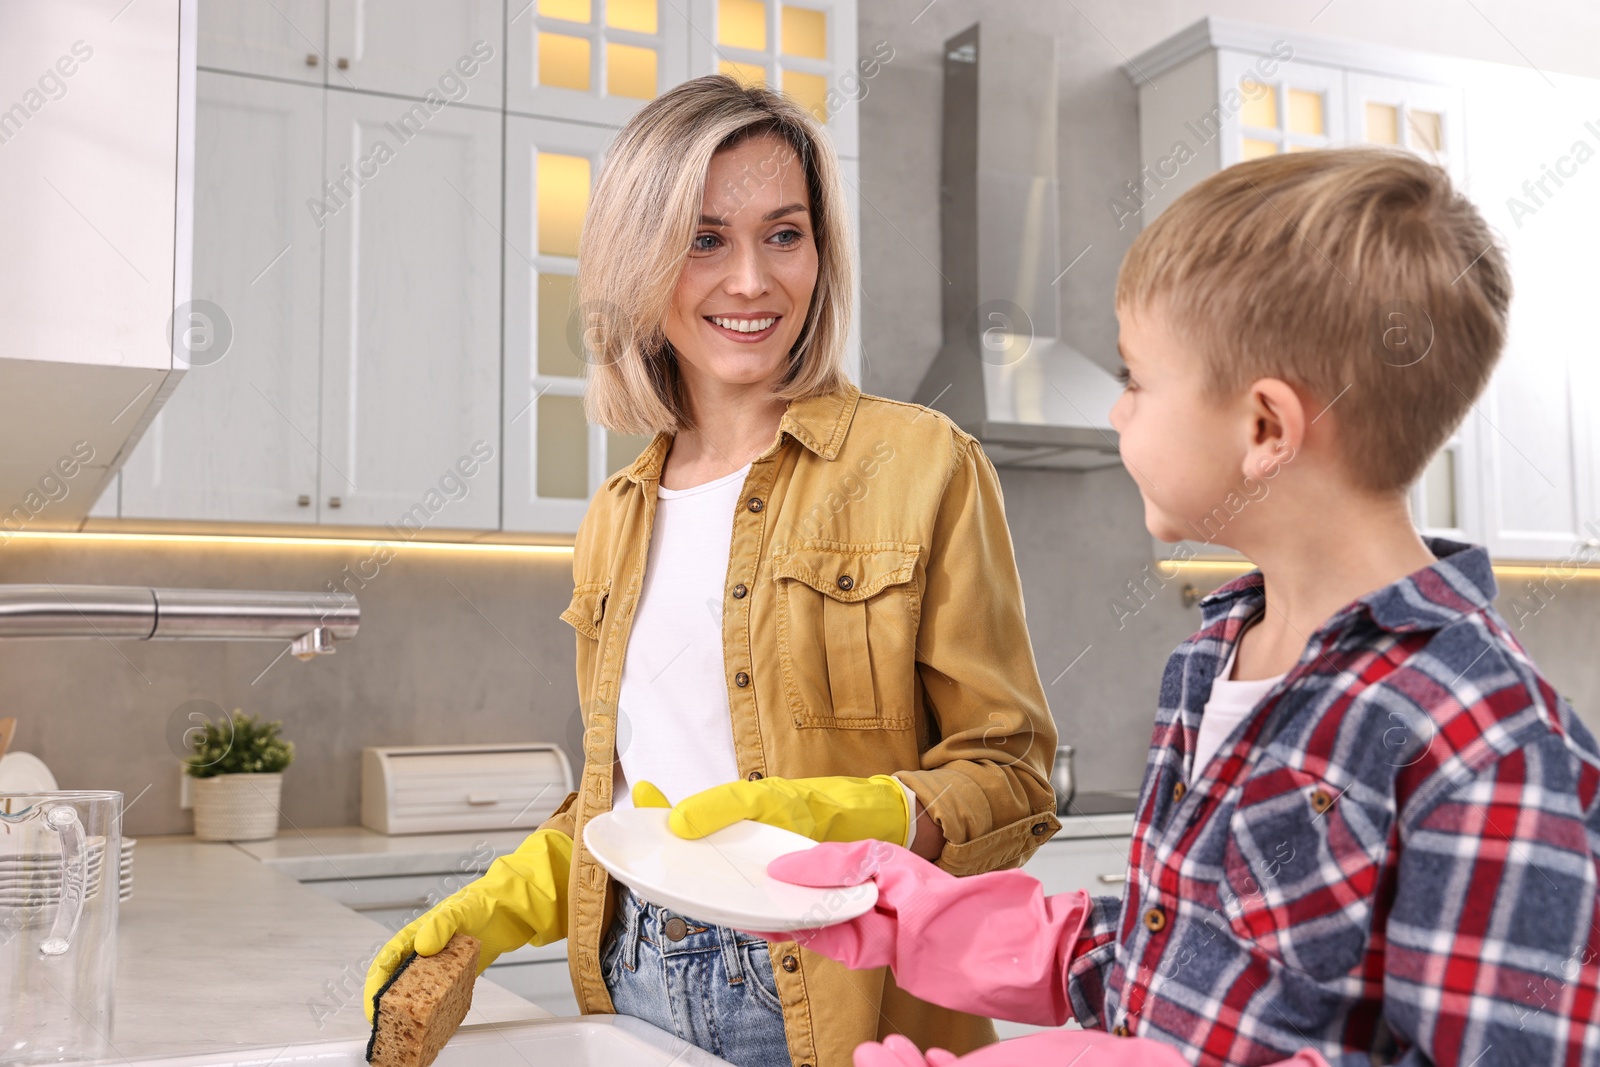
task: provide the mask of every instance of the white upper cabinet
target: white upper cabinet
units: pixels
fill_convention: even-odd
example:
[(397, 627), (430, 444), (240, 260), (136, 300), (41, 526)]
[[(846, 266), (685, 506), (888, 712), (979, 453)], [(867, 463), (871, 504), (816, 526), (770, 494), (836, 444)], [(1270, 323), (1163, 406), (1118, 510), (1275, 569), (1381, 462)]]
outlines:
[(191, 368), (123, 468), (123, 517), (306, 522), (316, 519), (321, 233), (307, 205), (322, 183), (322, 89), (315, 87), (202, 71), (198, 82), (195, 183), (194, 316), (186, 327), (184, 350)]
[(512, 112), (620, 126), (647, 101), (691, 76), (688, 60), (689, 26), (681, 5), (670, 0), (508, 0), (506, 108)]
[[(1346, 111), (1343, 141), (1350, 144), (1373, 144), (1404, 148), (1446, 169), (1459, 185), (1465, 186), (1466, 169), (1463, 98), (1458, 87), (1355, 71), (1346, 72)], [(1423, 533), (1459, 540), (1486, 542), (1482, 478), (1485, 423), (1476, 413), (1470, 413), (1430, 463), (1409, 494), (1413, 520)], [(1392, 312), (1394, 330), (1414, 332), (1418, 324), (1405, 321), (1403, 313)]]
[(490, 529), (498, 526), (500, 383), (499, 319), (501, 200), (501, 116), (457, 106), (419, 113), (403, 99), (340, 92), (327, 94), (326, 173), (337, 191), (326, 197), (321, 426), (321, 521), (365, 525), (399, 524), (408, 515), (431, 527)]
[(197, 151), (196, 296), (216, 309), (199, 327), (232, 334), (223, 355), (193, 354), (188, 379), (127, 464), (120, 489), (101, 498), (95, 516), (566, 533), (575, 532), (595, 489), (648, 443), (591, 426), (584, 417), (585, 362), (581, 319), (573, 302), (578, 234), (601, 161), (618, 128), (649, 100), (688, 78), (720, 70), (788, 90), (825, 122), (843, 160), (852, 222), (859, 222), (855, 102), (892, 49), (857, 60), (853, 2), (742, 0), (385, 0), (200, 0), (201, 130)]
[(1594, 373), (1597, 346), (1591, 325), (1594, 294), (1593, 248), (1600, 239), (1600, 202), (1577, 186), (1594, 163), (1600, 82), (1551, 74), (1557, 89), (1533, 71), (1494, 67), (1466, 84), (1468, 135), (1466, 150), (1469, 191), (1508, 249), (1514, 291), (1508, 340), (1504, 359), (1470, 420), (1477, 423), (1483, 458), (1479, 474), (1483, 509), (1482, 537), (1498, 557), (1557, 560), (1573, 557), (1582, 543), (1600, 535), (1600, 438), (1595, 432), (1600, 393)]
[(198, 39), (199, 67), (287, 79), (322, 85), (326, 74), (326, 0), (199, 0)]
[[(1307, 37), (1227, 20), (1207, 19), (1131, 60), (1126, 71), (1139, 87), (1143, 173), (1118, 210), (1123, 218), (1146, 224), (1184, 191), (1218, 168), (1259, 156), (1345, 144), (1386, 144), (1412, 151), (1444, 167), (1478, 207), (1508, 249), (1514, 288), (1508, 343), (1491, 383), (1411, 491), (1412, 514), (1423, 532), (1484, 543), (1498, 559), (1559, 560), (1599, 533), (1594, 518), (1600, 505), (1600, 393), (1587, 318), (1592, 278), (1583, 250), (1600, 239), (1600, 203), (1561, 190), (1595, 151), (1575, 146), (1600, 134), (1584, 124), (1600, 113), (1600, 82), (1561, 76), (1558, 93), (1535, 71)], [(1217, 546), (1190, 543), (1189, 548), (1211, 556), (1230, 554)]]
[(504, 9), (502, 0), (384, 0), (380, 4), (359, 0), (328, 0), (327, 69), (326, 82), (330, 87), (389, 93), (419, 98), (434, 94), (440, 99), (498, 110), (501, 106), (504, 63), (502, 40)]

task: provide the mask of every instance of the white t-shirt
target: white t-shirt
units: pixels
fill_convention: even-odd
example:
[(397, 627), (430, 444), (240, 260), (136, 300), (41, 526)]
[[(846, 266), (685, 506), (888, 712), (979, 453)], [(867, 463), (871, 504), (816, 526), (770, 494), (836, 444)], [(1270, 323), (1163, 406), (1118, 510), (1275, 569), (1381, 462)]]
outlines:
[(648, 779), (673, 803), (706, 788), (738, 779), (723, 651), (722, 612), (735, 513), (749, 464), (730, 475), (686, 489), (657, 488), (657, 507), (640, 598), (625, 653), (619, 691), (618, 765), (614, 775), (614, 809), (632, 808), (631, 784)]
[[(723, 651), (722, 614), (734, 519), (750, 464), (722, 478), (686, 489), (657, 488), (657, 507), (640, 599), (627, 645), (619, 687), (618, 762), (614, 767), (613, 810), (632, 808), (631, 784), (648, 779), (673, 804), (701, 790), (738, 779)], [(901, 781), (909, 812), (917, 811), (913, 792)], [(909, 848), (916, 829), (911, 821), (904, 844)]]
[(1267, 678), (1250, 680), (1232, 680), (1231, 676), (1243, 634), (1242, 630), (1240, 637), (1212, 685), (1211, 691), (1202, 713), (1191, 772), (1191, 782), (1199, 778), (1216, 752), (1237, 726), (1244, 721), (1267, 694), (1287, 673)]

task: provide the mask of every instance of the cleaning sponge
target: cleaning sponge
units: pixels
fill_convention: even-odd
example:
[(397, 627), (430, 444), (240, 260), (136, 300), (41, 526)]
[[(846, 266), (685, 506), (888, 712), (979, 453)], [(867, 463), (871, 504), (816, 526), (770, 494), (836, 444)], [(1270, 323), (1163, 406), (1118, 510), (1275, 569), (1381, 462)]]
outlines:
[(428, 1067), (453, 1035), (470, 1008), (481, 943), (476, 938), (457, 932), (439, 953), (428, 957), (409, 955), (374, 996), (373, 1028), (365, 1059), (375, 1067)]

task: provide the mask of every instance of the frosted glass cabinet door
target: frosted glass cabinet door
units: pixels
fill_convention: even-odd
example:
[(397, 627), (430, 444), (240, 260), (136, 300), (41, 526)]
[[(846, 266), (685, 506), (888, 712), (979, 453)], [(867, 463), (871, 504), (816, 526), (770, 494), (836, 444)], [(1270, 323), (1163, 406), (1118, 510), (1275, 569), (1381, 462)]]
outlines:
[(322, 85), (327, 65), (325, 54), (326, 0), (198, 0), (198, 63), (200, 67), (282, 78)]
[(328, 86), (339, 88), (391, 93), (420, 98), (431, 92), (454, 102), (498, 109), (501, 105), (504, 60), (502, 42), (504, 10), (501, 0), (387, 0), (377, 4), (360, 0), (328, 0)]
[(870, 89), (871, 80), (894, 53), (892, 42), (878, 41), (857, 47), (857, 4), (851, 0), (691, 0), (690, 77), (722, 72), (741, 80), (783, 90), (811, 111), (828, 130), (839, 155), (852, 158), (859, 155), (859, 102)]
[(1220, 142), (1221, 166), (1270, 155), (1329, 147), (1341, 142), (1345, 127), (1345, 70), (1311, 62), (1290, 60), (1264, 64), (1263, 56), (1227, 49), (1218, 51), (1218, 118), (1198, 113), (1186, 132), (1193, 138), (1208, 137), (1219, 121), (1224, 134)]
[(689, 77), (688, 40), (691, 31), (680, 0), (507, 0), (507, 111), (620, 126), (649, 100)]
[(205, 317), (185, 322), (194, 340), (189, 369), (124, 466), (122, 516), (143, 518), (310, 522), (317, 518), (317, 431), (321, 234), (306, 204), (321, 184), (322, 88), (201, 71), (197, 88), (193, 297), (214, 304), (220, 313), (197, 304)]
[[(412, 515), (416, 526), (489, 529), (499, 526), (499, 348), (501, 120), (498, 114), (453, 106), (429, 113), (424, 105), (392, 98), (328, 92), (326, 166), (329, 181), (348, 190), (326, 199), (321, 436), (321, 521), (338, 524), (386, 524)], [(494, 460), (473, 464), (474, 448), (492, 448)]]
[(607, 474), (605, 431), (585, 425), (581, 407), (585, 366), (582, 331), (573, 296), (577, 239), (590, 191), (613, 131), (586, 125), (508, 115), (506, 121), (505, 390), (503, 417), (505, 450), (504, 527), (509, 530), (556, 533), (576, 531), (593, 490)]

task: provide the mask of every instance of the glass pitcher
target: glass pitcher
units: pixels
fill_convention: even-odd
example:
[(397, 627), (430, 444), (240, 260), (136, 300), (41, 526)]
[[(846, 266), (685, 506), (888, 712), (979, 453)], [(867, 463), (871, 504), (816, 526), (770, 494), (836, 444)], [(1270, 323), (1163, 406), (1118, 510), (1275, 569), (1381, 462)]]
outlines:
[(121, 864), (121, 818), (123, 794), (112, 791), (67, 791), (31, 793), (0, 793), (0, 1065), (50, 1063), (101, 1058), (110, 1050)]

